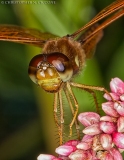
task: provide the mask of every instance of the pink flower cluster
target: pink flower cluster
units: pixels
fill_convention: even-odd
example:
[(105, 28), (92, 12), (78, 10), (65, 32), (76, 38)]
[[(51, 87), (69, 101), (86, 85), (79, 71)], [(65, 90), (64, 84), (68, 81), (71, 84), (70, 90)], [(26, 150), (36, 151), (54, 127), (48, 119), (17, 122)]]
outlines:
[(110, 83), (110, 87), (111, 91), (109, 95), (105, 93), (104, 98), (108, 101), (102, 104), (102, 108), (106, 115), (101, 117), (97, 113), (91, 112), (80, 113), (78, 117), (78, 119), (85, 127), (82, 132), (84, 133), (84, 135), (81, 141), (75, 140), (71, 140), (62, 145), (58, 147), (55, 151), (58, 155), (58, 157), (56, 157), (52, 155), (48, 155), (42, 154), (38, 156), (38, 160), (123, 160), (121, 153), (124, 149), (124, 96), (124, 82), (122, 81), (118, 78), (113, 78)]

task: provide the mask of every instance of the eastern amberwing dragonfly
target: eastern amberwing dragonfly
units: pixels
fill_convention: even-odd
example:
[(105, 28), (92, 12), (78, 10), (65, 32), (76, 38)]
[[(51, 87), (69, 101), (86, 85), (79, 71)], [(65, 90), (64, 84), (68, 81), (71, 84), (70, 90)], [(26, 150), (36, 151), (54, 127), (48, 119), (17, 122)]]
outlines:
[[(54, 93), (54, 116), (55, 122), (58, 128), (58, 132), (60, 137), (60, 145), (63, 141), (63, 134), (64, 116), (63, 109), (62, 92), (64, 91), (73, 116), (73, 118), (69, 126), (70, 128), (70, 135), (72, 135), (72, 126), (75, 124), (77, 130), (77, 134), (79, 134), (79, 129), (77, 119), (78, 107), (78, 103), (73, 92), (72, 87), (76, 87), (85, 90), (93, 95), (97, 110), (98, 106), (95, 94), (93, 90), (103, 91), (109, 94), (104, 88), (95, 86), (91, 86), (82, 84), (74, 83), (72, 78), (79, 73), (84, 68), (86, 59), (91, 58), (93, 54), (94, 49), (102, 37), (102, 30), (111, 23), (119, 18), (124, 15), (124, 0), (117, 0), (108, 6), (104, 9), (98, 14), (88, 23), (84, 26), (72, 34), (61, 37), (61, 38), (57, 36), (50, 33), (44, 33), (39, 31), (35, 29), (27, 29), (22, 27), (10, 25), (0, 25), (0, 40), (4, 41), (8, 41), (26, 44), (33, 45), (42, 48), (42, 53), (35, 56), (31, 61), (29, 65), (29, 75), (32, 81), (41, 87), (48, 92)], [(98, 26), (97, 22), (108, 16), (110, 16), (99, 25)], [(59, 109), (60, 115), (59, 117), (57, 113)], [(83, 34), (82, 32), (86, 30)]]

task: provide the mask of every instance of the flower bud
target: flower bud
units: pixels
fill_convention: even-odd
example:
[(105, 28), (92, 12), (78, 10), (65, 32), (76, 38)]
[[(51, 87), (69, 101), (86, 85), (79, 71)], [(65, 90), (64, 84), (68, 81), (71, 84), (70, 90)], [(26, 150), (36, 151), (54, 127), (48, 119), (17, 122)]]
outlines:
[(120, 102), (119, 100), (118, 104), (116, 101), (114, 104), (114, 109), (122, 116), (124, 116), (124, 102)]
[(101, 134), (100, 136), (100, 140), (102, 147), (106, 150), (110, 150), (108, 149), (112, 148), (112, 139), (111, 135), (107, 134)]
[(94, 124), (85, 128), (83, 131), (84, 134), (91, 135), (96, 135), (101, 133), (102, 132), (99, 127), (99, 124), (97, 123), (95, 124)]
[(89, 126), (95, 123), (98, 123), (100, 119), (100, 117), (97, 113), (91, 112), (87, 112), (83, 113), (80, 113), (78, 117), (78, 120), (85, 126)]
[(73, 152), (76, 150), (76, 146), (60, 145), (62, 146), (60, 146), (57, 148), (56, 148), (55, 152), (60, 155), (65, 156), (71, 155), (69, 154)]
[(102, 116), (100, 119), (100, 121), (105, 121), (112, 122), (116, 122), (117, 120), (117, 118), (109, 116)]
[(117, 126), (118, 132), (124, 132), (124, 117), (119, 117), (117, 122)]
[(86, 151), (80, 150), (76, 150), (76, 151), (70, 154), (69, 156), (70, 160), (87, 160), (85, 159), (89, 160), (92, 160), (92, 155), (91, 154), (88, 150)]
[(123, 160), (122, 156), (118, 150), (114, 148), (111, 148), (109, 151), (113, 157), (114, 160)]
[(71, 140), (67, 141), (64, 145), (71, 146), (75, 146), (80, 142), (77, 140)]
[(102, 103), (102, 108), (105, 113), (110, 116), (114, 117), (118, 117), (119, 115), (115, 109), (114, 110), (113, 102), (104, 102), (106, 103)]
[(116, 125), (112, 122), (107, 122), (101, 121), (99, 127), (100, 125), (100, 128), (104, 133), (111, 134), (115, 131), (116, 131)]
[(115, 79), (112, 79), (110, 83), (110, 87), (112, 92), (117, 93), (123, 94), (124, 92), (124, 82), (118, 78), (113, 78)]
[(119, 148), (124, 149), (124, 134), (123, 133), (115, 132), (112, 134), (113, 139), (113, 143)]
[[(116, 93), (109, 93), (110, 95), (109, 95), (106, 92), (103, 97), (105, 98), (106, 100), (108, 100), (108, 101), (112, 101), (112, 98), (117, 101), (119, 100), (120, 97)], [(111, 97), (110, 96), (111, 95)], [(112, 98), (111, 98), (112, 97)]]
[(120, 97), (120, 100), (123, 101), (124, 101), (124, 95), (123, 93)]
[(52, 155), (44, 154), (40, 154), (37, 158), (37, 160), (61, 160), (61, 159), (56, 157)]

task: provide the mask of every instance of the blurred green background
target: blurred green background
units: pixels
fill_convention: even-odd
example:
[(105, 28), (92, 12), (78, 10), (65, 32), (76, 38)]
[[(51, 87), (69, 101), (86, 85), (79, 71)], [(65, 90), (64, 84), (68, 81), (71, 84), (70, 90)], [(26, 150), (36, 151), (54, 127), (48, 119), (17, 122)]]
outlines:
[[(41, 49), (36, 47), (13, 43), (0, 41), (0, 160), (35, 160), (40, 153), (45, 153), (54, 154), (55, 147), (58, 145), (57, 130), (54, 124), (53, 115), (53, 95), (45, 92), (42, 89), (31, 82), (28, 76), (28, 64), (33, 56), (40, 53)], [(34, 1), (36, 4), (24, 4), (30, 1), (23, 1), (23, 4), (8, 4), (11, 1), (0, 1), (0, 24), (12, 24), (22, 26), (29, 28), (36, 28), (42, 31), (46, 31), (61, 36), (72, 33), (84, 25), (106, 6), (114, 1), (110, 0), (101, 1), (97, 0), (79, 0), (75, 1), (69, 0), (56, 0), (54, 4), (42, 4), (41, 1)], [(84, 84), (103, 86), (109, 89), (109, 82), (111, 78), (116, 77), (122, 78), (124, 81), (123, 67), (124, 69), (124, 18), (120, 18), (104, 30), (104, 35), (97, 48), (97, 49), (93, 59), (87, 61), (87, 66), (84, 70), (83, 74), (77, 77), (77, 81)], [(82, 91), (80, 92), (78, 88), (75, 93), (80, 105), (80, 111), (95, 110), (95, 109), (92, 97), (87, 93)], [(102, 93), (97, 93), (99, 97), (99, 101), (101, 102)]]

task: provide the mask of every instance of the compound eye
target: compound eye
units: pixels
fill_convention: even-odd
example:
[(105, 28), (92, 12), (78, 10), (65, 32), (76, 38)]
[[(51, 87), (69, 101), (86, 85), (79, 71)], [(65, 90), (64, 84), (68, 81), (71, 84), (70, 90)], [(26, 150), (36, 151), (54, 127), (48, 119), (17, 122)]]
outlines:
[(40, 65), (43, 60), (44, 62), (45, 56), (44, 54), (40, 54), (38, 55), (37, 55), (31, 59), (30, 63), (29, 64), (28, 73), (30, 78), (33, 82), (37, 84), (37, 79), (36, 75), (37, 69), (40, 69)]
[(39, 67), (41, 62), (45, 60), (45, 55), (44, 54), (41, 54), (34, 56), (30, 62), (29, 66), (37, 68)]
[(52, 63), (57, 70), (57, 71), (62, 72), (66, 69), (65, 68), (63, 64), (60, 60), (53, 60)]
[(49, 54), (47, 58), (48, 62), (54, 66), (60, 77), (63, 82), (65, 82), (69, 80), (71, 79), (69, 78), (71, 78), (73, 74), (73, 70), (72, 63), (70, 63), (69, 58), (65, 55), (63, 53), (55, 52), (50, 54)]
[(69, 63), (69, 60), (67, 56), (61, 53), (57, 52), (49, 54), (49, 56), (47, 58), (48, 62), (52, 64), (53, 64), (53, 65), (56, 69), (58, 72), (64, 72), (66, 68), (65, 65), (65, 64)]

